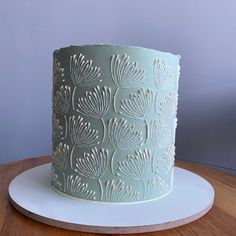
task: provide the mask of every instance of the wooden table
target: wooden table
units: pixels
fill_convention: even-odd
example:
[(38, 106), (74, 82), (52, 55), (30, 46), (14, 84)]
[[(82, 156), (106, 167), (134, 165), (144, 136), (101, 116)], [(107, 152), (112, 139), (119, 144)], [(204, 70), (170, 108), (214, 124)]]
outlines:
[[(211, 210), (205, 216), (189, 224), (183, 226), (168, 230), (150, 233), (145, 233), (145, 235), (155, 235), (188, 236), (192, 235), (207, 236), (209, 235), (220, 236), (236, 235), (236, 176), (230, 175), (218, 170), (213, 169), (203, 166), (180, 161), (176, 161), (176, 165), (194, 172), (208, 180), (214, 188), (216, 196), (214, 204)], [(53, 236), (92, 235), (94, 234), (75, 232), (61, 229), (43, 224), (30, 219), (20, 213), (12, 207), (8, 199), (8, 186), (11, 180), (17, 175), (23, 171), (32, 167), (49, 162), (51, 157), (46, 156), (44, 157), (33, 158), (2, 165), (0, 165), (0, 236), (12, 236), (10, 235), (23, 236)]]

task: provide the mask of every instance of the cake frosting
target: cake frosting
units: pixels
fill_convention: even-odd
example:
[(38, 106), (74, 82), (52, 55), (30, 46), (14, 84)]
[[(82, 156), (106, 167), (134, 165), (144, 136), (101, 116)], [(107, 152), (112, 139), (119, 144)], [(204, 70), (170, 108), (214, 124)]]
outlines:
[(80, 199), (104, 202), (135, 202), (152, 200), (164, 196), (173, 189), (174, 168), (176, 117), (178, 93), (179, 65), (179, 56), (168, 53), (140, 47), (104, 45), (85, 45), (83, 46), (72, 46), (55, 50), (53, 61), (53, 105), (52, 140), (53, 144), (52, 157), (52, 186), (61, 193)]

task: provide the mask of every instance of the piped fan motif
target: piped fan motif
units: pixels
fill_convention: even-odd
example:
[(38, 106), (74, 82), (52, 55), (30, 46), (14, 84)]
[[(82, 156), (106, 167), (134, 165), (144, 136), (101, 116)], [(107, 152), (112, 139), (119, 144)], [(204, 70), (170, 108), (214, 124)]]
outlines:
[(64, 126), (60, 125), (59, 121), (60, 123), (59, 119), (56, 119), (56, 115), (57, 114), (53, 113), (53, 120), (52, 124), (53, 122), (52, 136), (54, 140), (58, 140), (62, 139), (63, 131), (63, 127)]
[(121, 103), (120, 110), (121, 108), (120, 114), (124, 115), (131, 118), (140, 119), (144, 118), (150, 111), (152, 107), (153, 103), (153, 94), (152, 90), (148, 89), (146, 90), (142, 88), (138, 90), (137, 93), (131, 94), (130, 93), (129, 99), (125, 99), (121, 101)]
[(144, 81), (144, 70), (138, 67), (138, 66), (137, 62), (131, 62), (129, 56), (125, 54), (121, 56), (118, 54), (116, 55), (112, 55), (111, 60), (111, 74), (112, 80), (113, 80), (117, 87), (113, 99), (113, 108), (116, 113), (115, 99), (119, 89), (122, 88), (127, 88), (140, 86), (139, 83)]
[(139, 199), (139, 192), (135, 192), (133, 191), (131, 186), (125, 185), (124, 181), (118, 180), (108, 180), (105, 185), (105, 197), (107, 200), (108, 201), (138, 201)]
[(53, 65), (53, 85), (56, 86), (56, 85), (61, 83), (65, 81), (64, 76), (64, 68), (61, 67), (61, 63), (56, 59), (58, 58), (54, 58)]
[(99, 86), (95, 86), (97, 87), (94, 87), (92, 92), (86, 92), (85, 97), (79, 98), (78, 99), (78, 107), (77, 111), (89, 117), (94, 118), (98, 118), (101, 120), (103, 127), (103, 135), (102, 142), (103, 142), (105, 138), (106, 128), (103, 118), (104, 114), (105, 115), (109, 108), (111, 99), (111, 88), (105, 86), (101, 88)]
[(60, 190), (61, 192), (62, 190), (62, 186), (63, 186), (62, 182), (59, 177), (59, 176), (56, 171), (56, 170), (53, 166), (53, 164), (51, 169), (52, 171), (52, 177), (51, 182), (52, 184), (55, 188)]
[(170, 191), (172, 184), (169, 183), (171, 182), (167, 182), (160, 178), (160, 177), (157, 176), (152, 178), (147, 181), (147, 197), (150, 198), (157, 197)]
[(157, 59), (155, 59), (153, 65), (153, 71), (154, 81), (157, 88), (160, 89), (168, 90), (173, 88), (175, 84), (175, 78), (171, 68), (165, 60)]
[(57, 90), (53, 99), (53, 108), (56, 113), (63, 115), (67, 113), (69, 109), (71, 96), (71, 89), (70, 87), (66, 85), (65, 86), (61, 85), (58, 91)]
[(137, 62), (130, 62), (130, 60), (129, 56), (125, 54), (122, 56), (118, 55), (112, 55), (111, 62), (111, 72), (112, 78), (117, 87), (122, 88), (136, 87), (138, 82), (142, 82), (144, 78), (144, 70), (140, 68), (138, 68), (138, 66)]
[(163, 118), (172, 119), (176, 116), (177, 106), (177, 94), (176, 92), (172, 92), (167, 96), (166, 96), (162, 102), (160, 104), (159, 113)]
[(142, 149), (137, 149), (133, 155), (132, 154), (128, 155), (128, 156), (127, 160), (118, 162), (118, 175), (121, 176), (131, 179), (139, 180), (143, 178), (148, 171), (151, 165), (151, 151), (147, 149), (141, 150)]
[(65, 192), (70, 194), (71, 195), (79, 198), (91, 200), (95, 200), (96, 198), (96, 192), (88, 188), (88, 184), (83, 182), (79, 176), (69, 175), (65, 178), (66, 183), (64, 183), (65, 187)]
[(98, 138), (98, 131), (94, 129), (91, 129), (90, 126), (91, 126), (89, 122), (84, 122), (84, 118), (83, 118), (80, 116), (70, 116), (69, 119), (69, 134), (71, 141), (74, 146), (85, 147), (95, 145)]
[(137, 180), (141, 180), (143, 184), (144, 192), (144, 199), (146, 195), (146, 184), (144, 180), (145, 175), (150, 171), (151, 167), (151, 151), (147, 149), (143, 150), (139, 149), (135, 151), (134, 155), (128, 155), (128, 156), (127, 160), (118, 162), (118, 171), (117, 175), (128, 178), (129, 179)]
[(113, 165), (115, 155), (118, 149), (119, 150), (126, 150), (134, 148), (142, 144), (142, 132), (140, 131), (135, 130), (135, 129), (134, 125), (129, 125), (127, 124), (127, 120), (123, 119), (118, 120), (115, 118), (108, 120), (108, 135), (110, 142), (115, 149), (112, 155), (110, 164), (112, 173), (114, 173), (114, 163)]
[(161, 157), (156, 160), (156, 165), (154, 167), (156, 173), (163, 173), (168, 174), (173, 170), (174, 164), (175, 146), (173, 145), (171, 145), (166, 148), (165, 149), (162, 154)]
[(115, 118), (111, 119), (109, 119), (108, 124), (108, 135), (110, 142), (114, 148), (121, 150), (126, 150), (134, 148), (142, 144), (142, 131), (139, 131), (135, 130), (135, 126), (127, 124), (127, 120), (123, 119), (123, 118), (119, 120)]
[(75, 86), (79, 85), (82, 86), (86, 86), (91, 85), (97, 82), (97, 80), (100, 76), (100, 68), (92, 65), (93, 64), (92, 60), (86, 60), (84, 55), (80, 53), (79, 55), (74, 54), (74, 55), (70, 57), (70, 71), (71, 79)]
[(56, 93), (53, 99), (53, 108), (54, 112), (60, 114), (60, 115), (64, 115), (65, 129), (65, 139), (67, 136), (67, 123), (66, 114), (68, 111), (70, 106), (71, 94), (71, 89), (70, 87), (66, 85), (64, 86), (62, 85)]
[(52, 160), (53, 166), (59, 170), (65, 170), (68, 166), (69, 162), (70, 150), (69, 146), (67, 144), (59, 143), (59, 144), (52, 153)]
[(82, 158), (78, 158), (77, 157), (75, 167), (76, 165), (75, 171), (79, 173), (79, 174), (89, 178), (98, 180), (101, 192), (101, 200), (103, 197), (103, 189), (102, 184), (100, 179), (104, 174), (106, 172), (108, 161), (108, 150), (102, 148), (99, 152), (96, 147), (91, 150), (91, 153), (84, 153), (84, 157)]
[(75, 109), (74, 104), (75, 97), (75, 93), (77, 86), (88, 86), (97, 83), (97, 81), (100, 77), (101, 76), (100, 72), (100, 68), (92, 65), (93, 64), (92, 60), (86, 60), (84, 55), (80, 53), (79, 55), (74, 54), (74, 55), (70, 57), (70, 73), (71, 79), (73, 83), (75, 86), (72, 95), (72, 104), (73, 110)]
[(152, 120), (150, 123), (150, 136), (149, 138), (153, 146), (153, 148), (159, 148), (164, 147), (170, 144), (171, 140), (171, 132), (166, 126), (166, 125), (163, 120)]
[(74, 150), (76, 146), (81, 147), (85, 147), (92, 146), (98, 143), (97, 141), (98, 137), (98, 130), (92, 129), (89, 127), (91, 126), (89, 122), (84, 122), (84, 119), (80, 116), (70, 116), (69, 119), (69, 134), (73, 147), (70, 156), (70, 165), (73, 170), (73, 156)]
[(107, 168), (108, 158), (108, 150), (103, 148), (98, 151), (98, 150), (95, 146), (91, 151), (91, 153), (84, 153), (84, 157), (82, 158), (76, 158), (75, 171), (84, 176), (93, 179), (97, 179), (101, 178), (104, 174)]
[[(121, 103), (120, 110), (121, 108), (120, 114), (121, 114), (130, 118), (141, 119), (142, 119), (147, 116), (149, 112), (150, 112), (153, 105), (153, 91), (149, 89), (146, 90), (142, 88), (137, 91), (137, 93), (131, 94), (130, 95), (129, 99), (125, 99), (121, 101)], [(147, 120), (145, 119), (144, 121), (146, 129), (146, 141), (147, 141), (149, 133)]]

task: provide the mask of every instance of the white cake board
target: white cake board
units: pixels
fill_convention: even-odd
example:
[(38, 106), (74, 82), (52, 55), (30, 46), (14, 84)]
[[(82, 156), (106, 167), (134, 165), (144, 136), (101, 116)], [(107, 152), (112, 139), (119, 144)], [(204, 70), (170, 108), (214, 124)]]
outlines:
[(78, 231), (109, 234), (138, 233), (148, 232), (167, 229), (186, 224), (199, 218), (208, 212), (212, 206), (214, 199), (214, 191), (211, 185), (203, 178), (191, 172), (175, 166), (174, 188), (171, 193), (164, 197), (156, 200), (140, 203), (129, 204), (125, 203), (104, 203), (94, 202), (69, 198), (60, 194), (53, 190), (50, 183), (51, 175), (51, 164), (45, 164), (40, 166), (30, 169), (22, 173), (13, 179), (9, 187), (9, 195), (11, 202), (15, 208), (25, 215), (40, 222), (62, 228)]

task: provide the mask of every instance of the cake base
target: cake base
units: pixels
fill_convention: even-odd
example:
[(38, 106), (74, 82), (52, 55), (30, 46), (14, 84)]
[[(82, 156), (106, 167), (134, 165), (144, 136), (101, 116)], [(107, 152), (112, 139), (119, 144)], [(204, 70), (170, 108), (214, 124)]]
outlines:
[(45, 164), (25, 171), (13, 179), (9, 187), (9, 197), (12, 204), (15, 208), (25, 215), (37, 221), (50, 225), (71, 230), (96, 233), (115, 234), (124, 234), (149, 232), (167, 229), (186, 224), (199, 218), (208, 212), (212, 206), (214, 199), (214, 191), (211, 185), (203, 178), (191, 172), (175, 166), (174, 186), (173, 190), (166, 196), (159, 199), (146, 202), (136, 203), (105, 203), (88, 201), (70, 198), (63, 196), (52, 189), (50, 181), (51, 179), (51, 164)]

